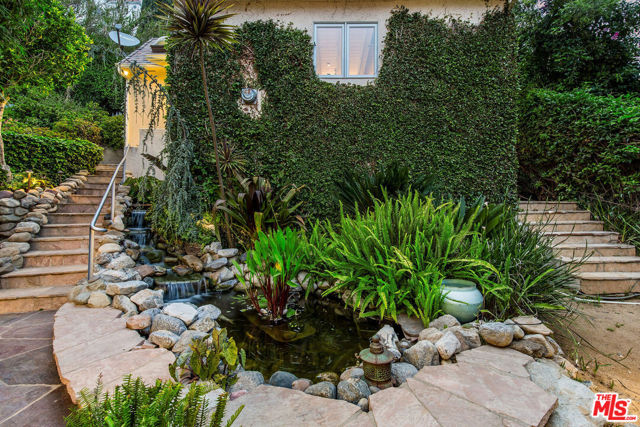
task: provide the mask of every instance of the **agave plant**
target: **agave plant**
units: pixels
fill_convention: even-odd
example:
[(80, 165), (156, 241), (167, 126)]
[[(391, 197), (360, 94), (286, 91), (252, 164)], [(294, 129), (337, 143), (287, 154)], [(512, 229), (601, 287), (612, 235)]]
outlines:
[[(224, 199), (225, 192), (214, 117), (209, 97), (207, 77), (205, 66), (205, 53), (211, 49), (226, 50), (235, 42), (234, 27), (225, 22), (235, 14), (225, 13), (230, 6), (226, 4), (224, 0), (174, 0), (171, 4), (160, 3), (161, 9), (165, 14), (161, 19), (165, 20), (167, 29), (170, 33), (169, 43), (190, 49), (193, 54), (199, 57), (204, 96), (206, 102), (216, 163), (220, 199)], [(225, 226), (228, 242), (232, 244), (232, 237), (228, 218), (225, 214)], [(226, 142), (222, 140), (223, 150), (228, 150)]]
[(274, 190), (267, 179), (260, 177), (239, 179), (241, 191), (236, 194), (229, 190), (226, 200), (217, 202), (216, 209), (226, 213), (232, 218), (232, 226), (245, 247), (252, 247), (259, 232), (289, 227), (304, 228), (305, 223), (301, 216), (295, 213), (303, 202), (292, 204), (293, 198), (301, 191), (304, 186), (285, 186), (278, 191)]

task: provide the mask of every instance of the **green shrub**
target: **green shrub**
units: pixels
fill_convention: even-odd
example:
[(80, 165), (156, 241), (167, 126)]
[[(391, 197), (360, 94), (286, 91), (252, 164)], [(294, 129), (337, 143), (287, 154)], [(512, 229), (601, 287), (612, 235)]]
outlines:
[(96, 123), (80, 118), (64, 118), (52, 124), (52, 129), (53, 131), (63, 135), (68, 139), (80, 139), (87, 140), (95, 144), (102, 145), (102, 132), (100, 128)]
[(124, 140), (125, 124), (124, 115), (115, 115), (104, 118), (100, 123), (101, 129), (102, 144), (106, 147), (114, 149), (120, 149), (124, 147)]
[(584, 194), (597, 194), (601, 197), (610, 200), (634, 198), (640, 190), (640, 98), (628, 96), (596, 96), (585, 91), (559, 92), (538, 89), (528, 92), (520, 102), (520, 127), (518, 153), (520, 166), (519, 177), (519, 187), (522, 195), (539, 200), (572, 199), (579, 198)]
[(148, 176), (144, 176), (135, 178), (133, 176), (126, 179), (124, 184), (130, 187), (129, 195), (130, 195), (134, 203), (141, 204), (145, 204), (152, 203), (154, 199), (156, 190), (160, 184), (160, 180), (152, 176)]
[(54, 183), (59, 183), (61, 179), (73, 174), (82, 169), (93, 171), (98, 163), (102, 160), (103, 152), (102, 148), (86, 140), (73, 140), (10, 132), (3, 132), (6, 161), (13, 171), (22, 171), (31, 170), (40, 176), (45, 177)]
[[(182, 384), (157, 380), (154, 385), (147, 386), (141, 378), (132, 379), (131, 375), (127, 375), (122, 385), (116, 386), (113, 396), (103, 392), (101, 381), (93, 391), (84, 390), (80, 392), (80, 408), (75, 408), (65, 420), (68, 427), (130, 427), (139, 426), (150, 427), (173, 426), (196, 427), (216, 427), (221, 426), (225, 414), (228, 397), (226, 393), (219, 396), (214, 409), (210, 410), (205, 395), (210, 391), (209, 387), (199, 384), (191, 384), (186, 393)], [(245, 406), (241, 406), (227, 421), (226, 426), (231, 426)]]
[[(433, 175), (437, 193), (470, 196), (486, 195), (490, 200), (514, 199), (517, 169), (515, 146), (517, 123), (517, 88), (516, 44), (512, 17), (500, 11), (489, 11), (479, 25), (430, 17), (402, 9), (394, 10), (387, 24), (388, 29), (382, 54), (384, 58), (376, 84), (363, 86), (326, 83), (316, 76), (312, 61), (313, 44), (310, 36), (304, 31), (270, 21), (246, 22), (237, 29), (238, 42), (231, 52), (212, 52), (207, 57), (208, 79), (213, 82), (210, 92), (219, 137), (233, 142), (247, 159), (249, 174), (268, 178), (277, 189), (289, 182), (312, 190), (301, 195), (305, 212), (313, 217), (338, 217), (339, 207), (334, 195), (346, 172), (367, 170), (367, 165), (401, 161), (408, 167), (411, 185), (421, 175)], [(207, 114), (200, 84), (200, 70), (188, 51), (173, 50), (169, 52), (170, 67), (167, 83), (182, 117), (186, 119), (194, 148), (192, 173), (200, 185), (205, 177), (214, 175), (213, 149), (202, 118)], [(239, 110), (238, 103), (240, 89), (249, 85), (266, 92), (260, 119), (253, 119)], [(241, 63), (249, 57), (254, 59), (257, 79), (244, 82)], [(184, 167), (184, 163), (170, 161), (169, 167)]]
[(587, 195), (582, 198), (584, 204), (596, 219), (604, 222), (604, 229), (614, 231), (620, 233), (620, 240), (624, 243), (630, 244), (636, 246), (636, 252), (640, 254), (640, 193), (634, 200), (629, 199), (621, 201), (624, 203), (612, 202), (608, 201), (597, 195)]

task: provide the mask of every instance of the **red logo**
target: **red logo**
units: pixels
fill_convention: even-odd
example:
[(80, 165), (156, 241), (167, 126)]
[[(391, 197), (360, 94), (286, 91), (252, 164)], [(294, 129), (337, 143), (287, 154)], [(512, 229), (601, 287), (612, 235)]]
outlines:
[(631, 403), (631, 399), (624, 399), (618, 398), (618, 394), (613, 392), (609, 393), (596, 393), (596, 397), (593, 404), (592, 411), (592, 417), (604, 416), (607, 422), (634, 422), (638, 420), (638, 416), (628, 414), (629, 408)]

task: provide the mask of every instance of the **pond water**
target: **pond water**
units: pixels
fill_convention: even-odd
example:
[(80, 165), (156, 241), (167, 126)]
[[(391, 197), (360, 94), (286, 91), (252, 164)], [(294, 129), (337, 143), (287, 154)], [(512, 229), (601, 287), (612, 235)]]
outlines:
[(300, 314), (288, 322), (274, 327), (259, 320), (253, 310), (248, 308), (246, 302), (239, 300), (237, 293), (232, 291), (224, 293), (211, 293), (191, 296), (178, 301), (190, 302), (196, 305), (213, 304), (220, 308), (223, 314), (228, 320), (219, 319), (220, 326), (226, 328), (239, 347), (245, 350), (247, 357), (245, 369), (259, 371), (268, 379), (270, 375), (279, 370), (288, 371), (301, 378), (313, 379), (319, 373), (329, 371), (339, 374), (348, 367), (356, 364), (355, 354), (369, 345), (369, 338), (376, 333), (379, 328), (374, 322), (355, 322), (351, 319), (335, 313), (335, 308), (308, 302)]

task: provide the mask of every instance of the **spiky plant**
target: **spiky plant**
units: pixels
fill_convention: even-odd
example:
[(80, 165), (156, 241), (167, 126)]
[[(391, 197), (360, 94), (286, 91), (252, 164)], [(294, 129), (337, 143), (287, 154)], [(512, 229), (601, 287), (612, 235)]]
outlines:
[[(199, 55), (202, 82), (204, 95), (207, 107), (216, 163), (220, 199), (224, 199), (225, 193), (219, 154), (218, 143), (216, 132), (215, 121), (209, 97), (207, 77), (205, 67), (205, 53), (211, 49), (226, 50), (235, 42), (234, 27), (225, 22), (235, 14), (226, 13), (230, 6), (223, 0), (174, 0), (169, 4), (160, 3), (161, 9), (166, 14), (160, 17), (166, 22), (166, 27), (170, 34), (169, 44), (187, 48), (195, 55)], [(225, 230), (228, 241), (232, 245), (232, 237), (228, 217), (225, 213)], [(227, 150), (226, 142), (222, 140), (223, 150)]]

